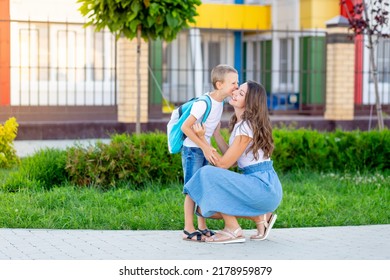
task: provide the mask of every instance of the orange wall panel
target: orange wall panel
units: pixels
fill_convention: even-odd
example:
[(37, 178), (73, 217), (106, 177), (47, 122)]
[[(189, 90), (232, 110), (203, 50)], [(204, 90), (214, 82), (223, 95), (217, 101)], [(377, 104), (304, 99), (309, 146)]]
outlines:
[(10, 24), (9, 19), (10, 21), (9, 8), (9, 0), (0, 0), (0, 105), (10, 105)]

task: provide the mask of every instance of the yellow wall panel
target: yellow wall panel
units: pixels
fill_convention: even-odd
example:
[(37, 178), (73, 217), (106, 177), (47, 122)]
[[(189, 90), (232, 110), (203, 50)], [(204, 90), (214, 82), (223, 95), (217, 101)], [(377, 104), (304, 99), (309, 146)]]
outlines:
[(196, 16), (196, 24), (192, 25), (192, 26), (200, 28), (230, 29), (242, 29), (246, 30), (251, 29), (271, 29), (271, 6), (236, 5), (232, 4), (203, 4), (196, 9), (200, 16)]
[(306, 29), (325, 28), (326, 26), (325, 22), (340, 14), (339, 13), (340, 9), (339, 0), (300, 0), (300, 22), (301, 28)]
[(301, 0), (300, 3), (300, 24), (301, 28), (311, 28), (312, 24), (312, 4), (313, 0)]

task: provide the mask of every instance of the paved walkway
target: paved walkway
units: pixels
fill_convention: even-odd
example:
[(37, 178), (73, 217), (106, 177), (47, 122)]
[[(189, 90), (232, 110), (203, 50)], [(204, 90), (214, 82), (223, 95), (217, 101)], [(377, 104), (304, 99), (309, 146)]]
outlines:
[[(147, 231), (109, 230), (105, 231), (97, 230), (59, 230), (37, 229), (0, 229), (0, 260), (7, 260), (348, 260), (390, 260), (390, 225), (372, 225), (368, 226), (359, 226), (312, 228), (273, 229), (266, 241), (251, 241), (247, 238), (246, 243), (234, 244), (215, 244), (192, 242), (181, 240), (181, 231)], [(255, 230), (245, 230), (245, 235), (249, 237)]]
[(48, 148), (53, 148), (64, 149), (72, 146), (77, 144), (85, 146), (92, 145), (97, 141), (100, 141), (105, 143), (109, 143), (110, 139), (81, 139), (79, 140), (20, 140), (14, 141), (14, 146), (19, 157), (25, 157), (33, 154), (37, 151), (41, 149)]

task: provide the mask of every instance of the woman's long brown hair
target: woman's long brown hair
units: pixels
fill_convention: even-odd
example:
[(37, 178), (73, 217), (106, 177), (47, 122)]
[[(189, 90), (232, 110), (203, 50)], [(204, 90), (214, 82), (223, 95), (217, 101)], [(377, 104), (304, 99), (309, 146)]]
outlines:
[[(256, 82), (252, 81), (247, 81), (248, 88), (245, 99), (245, 110), (242, 116), (242, 120), (248, 122), (253, 131), (253, 142), (247, 152), (252, 151), (256, 160), (258, 160), (258, 150), (263, 150), (265, 159), (271, 157), (274, 149), (274, 143), (272, 133), (272, 128), (268, 113), (266, 92), (263, 86)], [(237, 121), (237, 117), (234, 113), (229, 124), (229, 130), (231, 133)]]

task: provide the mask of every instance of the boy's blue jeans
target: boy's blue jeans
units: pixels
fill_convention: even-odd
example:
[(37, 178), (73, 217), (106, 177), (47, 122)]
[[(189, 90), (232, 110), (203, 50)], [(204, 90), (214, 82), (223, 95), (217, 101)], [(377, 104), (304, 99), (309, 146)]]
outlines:
[(183, 146), (182, 149), (181, 153), (182, 157), (182, 164), (184, 176), (184, 184), (188, 182), (195, 173), (202, 167), (209, 164), (205, 157), (202, 150), (200, 148), (196, 147), (189, 147)]

